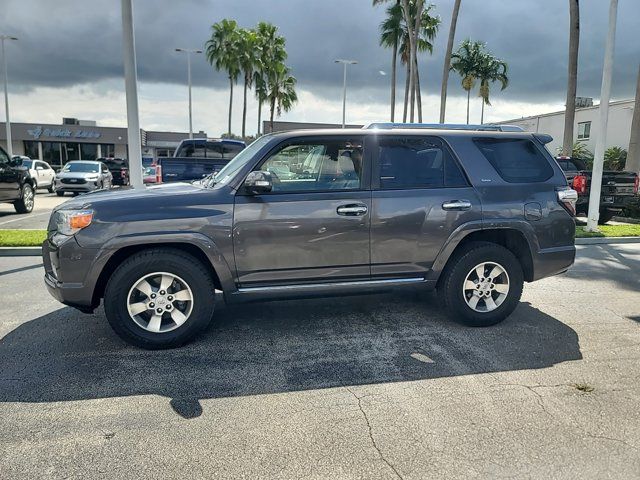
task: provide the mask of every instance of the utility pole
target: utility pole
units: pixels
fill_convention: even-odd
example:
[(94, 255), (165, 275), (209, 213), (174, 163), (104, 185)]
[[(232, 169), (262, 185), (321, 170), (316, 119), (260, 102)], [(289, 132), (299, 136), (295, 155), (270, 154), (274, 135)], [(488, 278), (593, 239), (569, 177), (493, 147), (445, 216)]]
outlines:
[(188, 101), (189, 123), (189, 139), (193, 139), (192, 113), (192, 92), (191, 69), (191, 54), (198, 54), (204, 51), (197, 49), (192, 49), (176, 48), (175, 51), (178, 52), (185, 52), (187, 55), (188, 84)]
[(5, 49), (5, 40), (19, 40), (15, 37), (6, 35), (0, 35), (0, 40), (2, 47), (2, 58), (4, 78), (4, 88), (5, 110), (6, 140), (7, 138), (7, 152), (10, 159), (13, 155), (12, 148), (12, 143), (10, 119), (9, 113), (8, 90), (8, 70)]
[(134, 32), (133, 21), (132, 0), (121, 0), (123, 33), (123, 51), (128, 129), (127, 128), (129, 167), (131, 185), (135, 188), (143, 188), (141, 140), (141, 135), (139, 117), (137, 86), (137, 75)]
[(355, 60), (336, 59), (334, 63), (339, 63), (343, 64), (343, 100), (342, 123), (342, 128), (345, 129), (346, 111), (346, 91), (347, 69), (347, 65), (357, 64), (358, 62)]
[(597, 134), (591, 183), (588, 214), (586, 230), (592, 232), (598, 232), (598, 225), (602, 179), (605, 147), (608, 122), (608, 116), (615, 45), (615, 38), (617, 18), (617, 12), (618, 0), (610, 0), (608, 36), (606, 42), (599, 111), (600, 116)]

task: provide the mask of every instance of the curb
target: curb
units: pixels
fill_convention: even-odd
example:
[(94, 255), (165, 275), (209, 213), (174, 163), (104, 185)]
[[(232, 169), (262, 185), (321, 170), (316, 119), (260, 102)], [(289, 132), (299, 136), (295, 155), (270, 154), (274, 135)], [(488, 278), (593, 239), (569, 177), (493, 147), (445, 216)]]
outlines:
[(610, 244), (621, 244), (636, 243), (640, 243), (640, 237), (593, 237), (589, 238), (575, 238), (575, 245), (587, 245)]
[(0, 247), (0, 257), (30, 256), (42, 256), (42, 247)]

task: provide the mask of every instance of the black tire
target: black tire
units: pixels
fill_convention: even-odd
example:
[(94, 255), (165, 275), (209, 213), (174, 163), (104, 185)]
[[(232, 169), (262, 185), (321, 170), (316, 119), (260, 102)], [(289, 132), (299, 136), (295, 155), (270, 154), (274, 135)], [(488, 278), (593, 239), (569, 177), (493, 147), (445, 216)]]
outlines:
[(601, 210), (599, 213), (598, 225), (603, 225), (610, 221), (616, 214), (616, 212), (614, 212), (607, 210)]
[[(488, 242), (472, 242), (467, 245), (452, 258), (447, 265), (438, 286), (438, 293), (449, 316), (456, 322), (473, 327), (486, 327), (499, 323), (508, 317), (518, 305), (522, 292), (524, 280), (521, 264), (511, 251), (500, 245)], [(509, 283), (509, 287), (506, 297), (498, 307), (491, 311), (478, 312), (468, 305), (463, 288), (468, 275), (475, 267), (484, 262), (491, 262), (499, 265), (507, 272)]]
[(61, 197), (65, 195), (65, 192), (63, 191), (56, 190), (58, 191), (55, 192), (57, 196)]
[(31, 184), (25, 183), (22, 188), (21, 195), (20, 199), (14, 202), (14, 207), (17, 213), (23, 214), (30, 213), (33, 209), (35, 202), (34, 198), (35, 192)]
[(55, 183), (54, 185), (53, 181), (47, 189), (49, 193), (54, 193), (55, 191)]
[[(119, 266), (111, 276), (107, 284), (104, 297), (104, 307), (107, 318), (111, 326), (118, 335), (127, 342), (136, 346), (147, 349), (164, 349), (178, 347), (188, 342), (207, 327), (212, 318), (214, 307), (214, 295), (215, 287), (211, 274), (201, 262), (192, 256), (179, 250), (156, 248), (138, 253), (130, 257)], [(173, 330), (156, 333), (147, 330), (134, 321), (128, 310), (129, 294), (135, 284), (145, 276), (157, 272), (165, 272), (179, 277), (184, 280), (191, 290), (193, 297), (191, 312), (185, 322)], [(163, 318), (163, 324), (171, 323), (171, 314), (167, 313)]]

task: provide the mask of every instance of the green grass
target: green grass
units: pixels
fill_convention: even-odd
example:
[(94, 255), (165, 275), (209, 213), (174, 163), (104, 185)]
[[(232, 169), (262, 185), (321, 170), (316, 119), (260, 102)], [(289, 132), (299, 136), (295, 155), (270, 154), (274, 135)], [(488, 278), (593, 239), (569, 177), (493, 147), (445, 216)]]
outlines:
[(46, 230), (25, 230), (15, 229), (13, 230), (0, 230), (0, 247), (36, 246), (40, 246), (46, 238), (47, 233)]
[(576, 226), (576, 237), (579, 238), (604, 237), (631, 237), (640, 236), (640, 224), (634, 224), (630, 225), (603, 225), (598, 227), (601, 232), (586, 232), (584, 226)]

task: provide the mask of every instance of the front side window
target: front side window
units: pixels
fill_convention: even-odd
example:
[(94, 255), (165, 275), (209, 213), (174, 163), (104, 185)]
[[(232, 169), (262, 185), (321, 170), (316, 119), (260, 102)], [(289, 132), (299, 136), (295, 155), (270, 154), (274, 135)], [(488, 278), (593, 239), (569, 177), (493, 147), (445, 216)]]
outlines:
[(316, 141), (289, 142), (274, 153), (263, 163), (259, 170), (270, 172), (273, 180), (272, 192), (326, 191), (331, 190), (356, 190), (361, 188), (363, 165), (363, 149), (361, 139), (328, 139)]
[(586, 140), (590, 138), (590, 134), (591, 122), (589, 121), (587, 122), (579, 122), (578, 125), (578, 140)]
[(407, 136), (409, 137), (380, 137), (378, 149), (380, 188), (386, 189), (440, 188), (445, 187), (458, 187), (467, 186), (467, 182), (462, 172), (448, 149), (443, 146), (442, 141), (436, 138), (427, 137)]
[(531, 140), (524, 138), (475, 138), (473, 141), (483, 155), (505, 181), (512, 183), (528, 183), (543, 182), (552, 177), (554, 172), (549, 162)]

